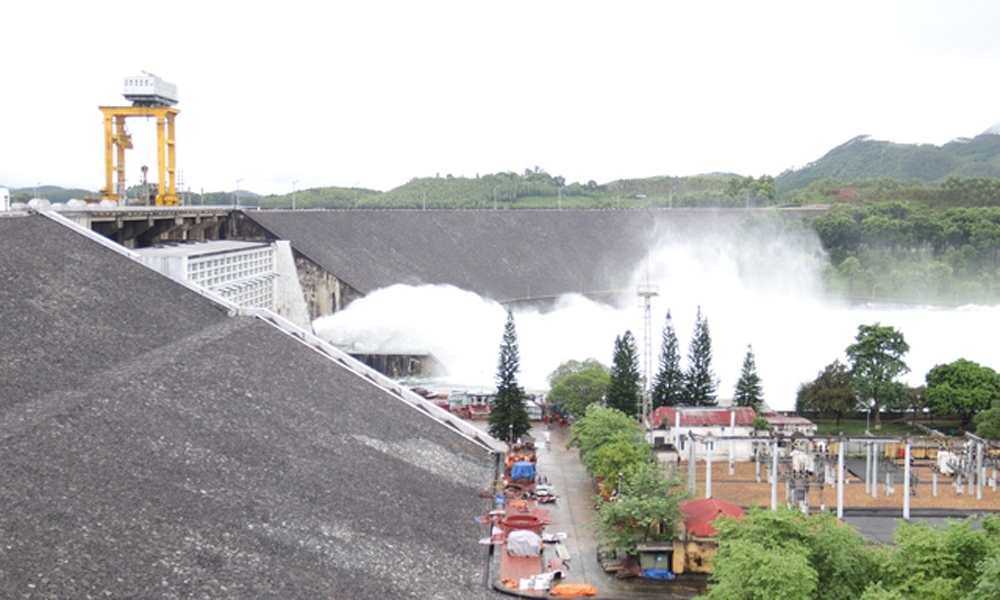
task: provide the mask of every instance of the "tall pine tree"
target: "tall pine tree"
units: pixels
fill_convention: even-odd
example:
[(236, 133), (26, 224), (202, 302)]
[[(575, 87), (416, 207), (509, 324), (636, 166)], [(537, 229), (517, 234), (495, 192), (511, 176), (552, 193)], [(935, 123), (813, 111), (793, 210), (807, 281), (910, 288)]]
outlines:
[(493, 437), (511, 442), (527, 433), (531, 429), (527, 411), (524, 404), (525, 392), (517, 383), (516, 375), (519, 370), (519, 353), (513, 314), (509, 311), (500, 348), (497, 376), (497, 393), (489, 419), (489, 432)]
[(736, 384), (735, 388), (734, 403), (738, 406), (752, 407), (755, 411), (759, 413), (763, 402), (763, 394), (761, 380), (757, 373), (755, 363), (755, 359), (752, 346), (748, 344), (747, 351), (743, 363), (740, 377)]
[(659, 359), (659, 369), (655, 377), (652, 392), (652, 405), (653, 409), (663, 406), (673, 406), (681, 403), (684, 395), (684, 375), (680, 365), (681, 358), (676, 334), (669, 309), (666, 316), (666, 322), (662, 334), (661, 349)]
[(639, 403), (641, 398), (640, 376), (638, 360), (638, 350), (634, 337), (630, 331), (626, 331), (624, 336), (616, 337), (611, 377), (606, 397), (607, 406), (620, 410), (626, 414), (635, 417), (640, 413)]
[(707, 319), (703, 317), (699, 306), (697, 312), (694, 332), (691, 342), (688, 355), (689, 367), (685, 375), (685, 404), (692, 406), (713, 406), (717, 404), (716, 395), (718, 380), (712, 369), (712, 356), (711, 341)]

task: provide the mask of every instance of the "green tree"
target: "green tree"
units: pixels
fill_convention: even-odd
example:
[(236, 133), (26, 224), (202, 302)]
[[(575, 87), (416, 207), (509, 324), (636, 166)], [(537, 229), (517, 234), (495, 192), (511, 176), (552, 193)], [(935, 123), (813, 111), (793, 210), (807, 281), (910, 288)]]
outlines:
[(977, 565), (988, 558), (1000, 556), (995, 539), (991, 539), (990, 529), (995, 525), (996, 517), (985, 520), (983, 530), (972, 530), (969, 521), (952, 521), (947, 528), (937, 529), (920, 522), (911, 524), (901, 523), (894, 532), (895, 551), (890, 554), (888, 564), (884, 571), (884, 582), (892, 589), (896, 589), (906, 598), (918, 598), (930, 600), (946, 600), (965, 597), (975, 588), (980, 577)]
[[(548, 403), (561, 406), (563, 410), (577, 416), (582, 416), (589, 405), (602, 402), (610, 382), (610, 374), (608, 368), (592, 358), (581, 363), (577, 361), (569, 361), (563, 364), (554, 372), (549, 377), (551, 388), (546, 398)], [(568, 365), (575, 362), (575, 367)]]
[(858, 398), (853, 386), (851, 374), (846, 365), (837, 360), (824, 368), (813, 382), (805, 384), (799, 390), (803, 407), (811, 411), (836, 414), (837, 420), (838, 427), (842, 416), (846, 412), (854, 410), (858, 404)]
[(712, 600), (785, 598), (835, 600), (851, 600), (860, 597), (866, 587), (877, 577), (882, 559), (853, 528), (840, 524), (833, 514), (825, 512), (806, 517), (799, 512), (782, 507), (776, 512), (753, 506), (740, 522), (729, 518), (716, 521), (715, 526), (720, 531), (718, 552), (713, 558), (712, 584), (707, 598)]
[(771, 429), (770, 423), (764, 416), (758, 416), (753, 419), (752, 426), (755, 436), (756, 432), (767, 431)]
[(757, 373), (755, 363), (755, 359), (752, 346), (748, 345), (747, 350), (743, 363), (740, 377), (736, 384), (735, 389), (734, 401), (737, 406), (743, 406), (752, 407), (755, 411), (759, 413), (763, 402), (763, 393), (761, 380)]
[(594, 368), (600, 368), (607, 370), (605, 366), (597, 360), (592, 358), (588, 358), (583, 361), (572, 359), (563, 362), (551, 373), (547, 377), (547, 381), (551, 389), (556, 386), (561, 379), (571, 374), (577, 373)]
[(968, 423), (977, 413), (990, 409), (994, 402), (1000, 399), (1000, 376), (993, 369), (965, 359), (959, 359), (949, 364), (936, 365), (928, 372), (925, 378), (927, 386), (925, 393), (926, 404), (936, 415), (955, 414), (960, 416), (964, 423)]
[(817, 574), (810, 565), (804, 549), (798, 545), (769, 547), (751, 540), (734, 540), (722, 546), (713, 558), (712, 584), (704, 600), (800, 600), (812, 598), (817, 587)]
[(926, 399), (925, 394), (926, 390), (926, 386), (919, 386), (913, 387), (900, 383), (898, 384), (899, 390), (898, 395), (900, 399), (899, 406), (907, 410), (912, 413), (914, 421), (916, 420), (918, 415), (921, 414), (926, 405)]
[(976, 431), (976, 435), (988, 439), (992, 439), (996, 440), (1000, 439), (1000, 401), (994, 403), (992, 408), (976, 415), (975, 422), (977, 426)]
[(743, 178), (733, 177), (727, 181), (725, 193), (732, 199), (733, 203), (741, 206), (751, 203), (755, 206), (764, 206), (773, 204), (777, 200), (778, 192), (774, 177), (768, 175), (764, 175), (755, 180), (751, 175)]
[(591, 404), (586, 410), (584, 415), (572, 425), (570, 437), (567, 442), (567, 447), (575, 447), (579, 449), (581, 462), (588, 468), (592, 468), (592, 462), (596, 453), (600, 448), (611, 445), (618, 441), (623, 440), (634, 446), (646, 445), (643, 439), (643, 434), (632, 417), (616, 409)]
[(681, 517), (679, 506), (685, 495), (676, 491), (682, 482), (672, 474), (666, 475), (661, 467), (647, 462), (633, 467), (629, 473), (623, 473), (620, 492), (613, 501), (602, 502), (598, 508), (594, 524), (598, 539), (615, 551), (634, 552), (638, 543), (649, 541), (666, 541), (674, 538), (675, 526)]
[(516, 377), (519, 368), (519, 352), (513, 314), (509, 311), (501, 344), (496, 378), (498, 387), (494, 404), (489, 419), (489, 433), (497, 438), (512, 441), (526, 434), (531, 429), (526, 407), (524, 406), (525, 392), (518, 384)]
[(800, 383), (797, 389), (796, 394), (795, 413), (804, 414), (813, 411), (807, 400), (807, 394), (811, 385), (811, 382), (807, 383)]
[(606, 397), (607, 406), (618, 409), (624, 413), (634, 417), (639, 414), (639, 404), (641, 392), (638, 359), (638, 351), (634, 337), (630, 331), (626, 331), (624, 335), (616, 338), (613, 360)]
[(631, 474), (636, 467), (653, 462), (652, 448), (648, 443), (636, 444), (624, 436), (598, 448), (588, 460), (588, 465), (594, 477), (608, 481), (613, 481), (618, 474)]
[(823, 248), (829, 253), (831, 263), (838, 266), (848, 257), (857, 252), (861, 242), (861, 226), (848, 209), (834, 209), (815, 219), (811, 223), (818, 235)]
[(895, 378), (910, 371), (902, 357), (910, 350), (902, 334), (890, 326), (882, 326), (878, 323), (872, 325), (859, 325), (855, 343), (849, 346), (846, 351), (851, 368), (852, 384), (859, 397), (874, 413), (874, 429), (881, 430), (880, 411), (884, 402), (895, 398), (899, 390), (895, 383)]
[(654, 409), (663, 406), (674, 406), (679, 404), (683, 401), (684, 393), (684, 374), (680, 365), (681, 356), (675, 331), (670, 311), (668, 310), (662, 334), (661, 347), (659, 359), (659, 369), (654, 379), (652, 390), (652, 405)]
[(688, 354), (689, 367), (685, 375), (685, 400), (684, 404), (692, 406), (713, 406), (717, 405), (716, 396), (718, 380), (712, 369), (712, 353), (711, 340), (708, 322), (702, 315), (700, 307), (698, 307), (693, 335)]
[(976, 586), (969, 595), (968, 600), (995, 600), (1000, 597), (1000, 554), (994, 553), (976, 566), (980, 574)]
[(886, 589), (882, 582), (876, 582), (876, 583), (868, 586), (860, 598), (860, 600), (907, 600), (899, 591), (892, 589)]

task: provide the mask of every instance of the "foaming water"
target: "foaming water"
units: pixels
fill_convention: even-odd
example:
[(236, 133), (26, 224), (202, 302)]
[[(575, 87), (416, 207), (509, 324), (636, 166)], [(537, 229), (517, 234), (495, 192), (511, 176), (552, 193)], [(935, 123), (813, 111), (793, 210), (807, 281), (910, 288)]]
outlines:
[[(910, 385), (920, 385), (932, 366), (964, 358), (998, 369), (999, 354), (994, 341), (1000, 338), (1000, 307), (967, 306), (955, 309), (878, 304), (850, 305), (822, 298), (818, 275), (825, 259), (813, 240), (786, 242), (771, 236), (752, 240), (730, 236), (682, 236), (665, 234), (651, 246), (648, 260), (634, 267), (634, 282), (658, 286), (659, 295), (651, 299), (653, 372), (655, 372), (666, 311), (670, 309), (682, 354), (686, 357), (698, 306), (708, 321), (713, 345), (713, 368), (719, 380), (718, 398), (731, 398), (748, 344), (752, 344), (767, 403), (779, 411), (793, 408), (798, 384), (811, 380), (833, 360), (845, 361), (844, 349), (853, 342), (859, 325), (879, 323), (901, 330), (911, 349), (905, 359), (912, 371), (902, 379)], [(352, 352), (433, 353), (449, 372), (436, 385), (492, 388), (507, 309), (498, 303), (452, 286), (394, 286), (373, 292), (338, 313), (315, 321), (316, 334)], [(594, 358), (610, 365), (615, 337), (631, 329), (643, 354), (645, 313), (638, 295), (615, 308), (574, 294), (561, 297), (549, 311), (514, 310), (522, 366), (518, 381), (528, 389), (546, 390), (546, 377), (564, 360)]]

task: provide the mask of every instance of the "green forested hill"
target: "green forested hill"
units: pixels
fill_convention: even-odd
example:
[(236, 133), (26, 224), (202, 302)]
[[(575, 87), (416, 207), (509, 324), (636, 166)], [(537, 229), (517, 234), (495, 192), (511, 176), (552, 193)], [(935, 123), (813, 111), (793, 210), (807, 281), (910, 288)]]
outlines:
[[(729, 174), (713, 174), (685, 177), (658, 177), (618, 180), (603, 184), (592, 181), (567, 183), (564, 178), (536, 168), (522, 173), (507, 172), (483, 175), (472, 178), (452, 176), (414, 179), (403, 185), (385, 192), (355, 188), (315, 188), (297, 192), (295, 202), (298, 208), (492, 208), (504, 209), (557, 208), (709, 207), (764, 206), (776, 203), (777, 194), (773, 178), (766, 176), (757, 179)], [(262, 208), (289, 208), (293, 202), (291, 194), (264, 196), (259, 200)]]
[(877, 179), (889, 179), (907, 181), (933, 182), (952, 177), (1000, 178), (1000, 135), (988, 133), (969, 139), (955, 140), (939, 147), (932, 145), (900, 144), (872, 139), (867, 136), (859, 136), (831, 150), (821, 158), (800, 169), (783, 172), (776, 180), (781, 195), (806, 187), (813, 182), (828, 178), (846, 181)]

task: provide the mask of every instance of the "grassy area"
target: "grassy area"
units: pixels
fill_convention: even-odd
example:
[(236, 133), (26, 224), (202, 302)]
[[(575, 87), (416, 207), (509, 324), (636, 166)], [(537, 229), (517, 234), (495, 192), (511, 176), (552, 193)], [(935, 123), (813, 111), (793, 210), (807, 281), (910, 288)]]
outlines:
[(890, 436), (915, 435), (924, 435), (922, 431), (910, 426), (906, 421), (900, 419), (882, 420), (882, 428), (879, 432), (874, 430), (874, 423), (866, 423), (866, 419), (841, 419), (838, 427), (836, 418), (810, 418), (818, 426), (817, 435), (837, 435), (843, 433), (848, 436), (857, 436), (864, 435), (867, 426), (871, 428), (872, 434)]
[(924, 419), (920, 422), (925, 426), (937, 430), (949, 436), (957, 436), (964, 435), (965, 430), (974, 432), (975, 428), (975, 424), (971, 423), (965, 423), (959, 419), (955, 418), (943, 418), (939, 417), (932, 421)]

